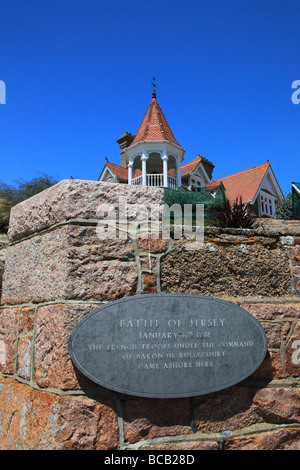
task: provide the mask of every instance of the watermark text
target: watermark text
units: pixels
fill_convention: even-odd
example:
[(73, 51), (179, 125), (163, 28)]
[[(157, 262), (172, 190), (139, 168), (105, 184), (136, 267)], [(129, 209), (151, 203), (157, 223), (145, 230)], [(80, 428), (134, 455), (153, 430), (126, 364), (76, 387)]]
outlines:
[(296, 89), (297, 90), (293, 92), (291, 97), (292, 103), (296, 105), (300, 103), (300, 80), (294, 80), (292, 84), (292, 89)]
[(204, 244), (204, 204), (199, 204), (195, 205), (189, 204), (180, 205), (176, 204), (169, 206), (166, 204), (151, 204), (147, 205), (141, 204), (132, 204), (125, 198), (119, 198), (119, 205), (107, 203), (100, 204), (97, 209), (97, 215), (98, 222), (96, 230), (97, 236), (101, 239), (113, 239), (117, 238), (122, 239), (130, 238), (134, 240), (139, 239), (156, 239), (161, 238), (169, 240), (170, 238), (177, 240), (183, 238), (187, 239), (186, 250), (197, 250), (202, 248)]
[(6, 86), (4, 81), (0, 80), (0, 104), (6, 104)]
[(294, 340), (292, 344), (291, 348), (296, 350), (295, 351), (292, 355), (292, 363), (296, 365), (299, 365), (300, 363), (300, 340)]

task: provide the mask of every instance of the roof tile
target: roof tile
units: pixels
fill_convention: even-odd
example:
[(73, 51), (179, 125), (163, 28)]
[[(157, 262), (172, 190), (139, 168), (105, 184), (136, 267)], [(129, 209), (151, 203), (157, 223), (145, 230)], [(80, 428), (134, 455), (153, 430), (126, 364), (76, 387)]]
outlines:
[(190, 162), (186, 164), (181, 166), (181, 176), (184, 176), (194, 171), (201, 161), (203, 156), (197, 155), (197, 157), (193, 160)]
[(129, 147), (139, 142), (144, 141), (169, 141), (179, 145), (175, 138), (167, 121), (156, 99), (155, 91), (152, 95), (152, 99), (150, 104), (141, 123), (136, 135), (133, 141)]
[(109, 168), (119, 179), (120, 180), (126, 182), (128, 181), (128, 169), (118, 165), (112, 163), (108, 161), (106, 163)]
[(228, 200), (232, 203), (238, 198), (242, 197), (242, 202), (252, 202), (267, 171), (270, 166), (269, 162), (263, 164), (243, 171), (223, 178), (212, 181), (216, 184), (222, 182), (225, 188), (225, 193)]

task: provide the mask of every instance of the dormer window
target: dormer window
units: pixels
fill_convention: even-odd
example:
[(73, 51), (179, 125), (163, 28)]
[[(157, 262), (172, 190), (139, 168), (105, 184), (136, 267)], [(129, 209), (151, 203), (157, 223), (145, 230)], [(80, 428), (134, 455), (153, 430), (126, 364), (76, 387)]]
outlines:
[(275, 214), (275, 208), (276, 198), (266, 190), (264, 191), (260, 190), (260, 215), (265, 215), (273, 217)]
[(204, 184), (204, 180), (196, 176), (192, 176), (194, 177), (191, 177), (191, 190), (194, 192), (202, 192), (205, 185)]

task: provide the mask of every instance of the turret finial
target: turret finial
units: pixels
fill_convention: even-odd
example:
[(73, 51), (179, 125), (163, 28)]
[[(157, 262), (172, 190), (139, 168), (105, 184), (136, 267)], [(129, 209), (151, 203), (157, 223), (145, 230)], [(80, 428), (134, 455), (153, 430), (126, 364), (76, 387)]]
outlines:
[(156, 91), (157, 85), (155, 76), (153, 76), (152, 87), (153, 87), (152, 98), (156, 98)]

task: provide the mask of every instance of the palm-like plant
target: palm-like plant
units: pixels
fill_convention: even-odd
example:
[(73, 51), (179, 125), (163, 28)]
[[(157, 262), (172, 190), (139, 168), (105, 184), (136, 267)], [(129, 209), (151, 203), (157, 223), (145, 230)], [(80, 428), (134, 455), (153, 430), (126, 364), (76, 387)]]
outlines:
[(241, 197), (235, 200), (233, 204), (230, 204), (229, 200), (226, 199), (221, 208), (213, 211), (217, 220), (221, 227), (234, 228), (249, 228), (253, 227), (256, 217), (249, 204), (243, 203)]

